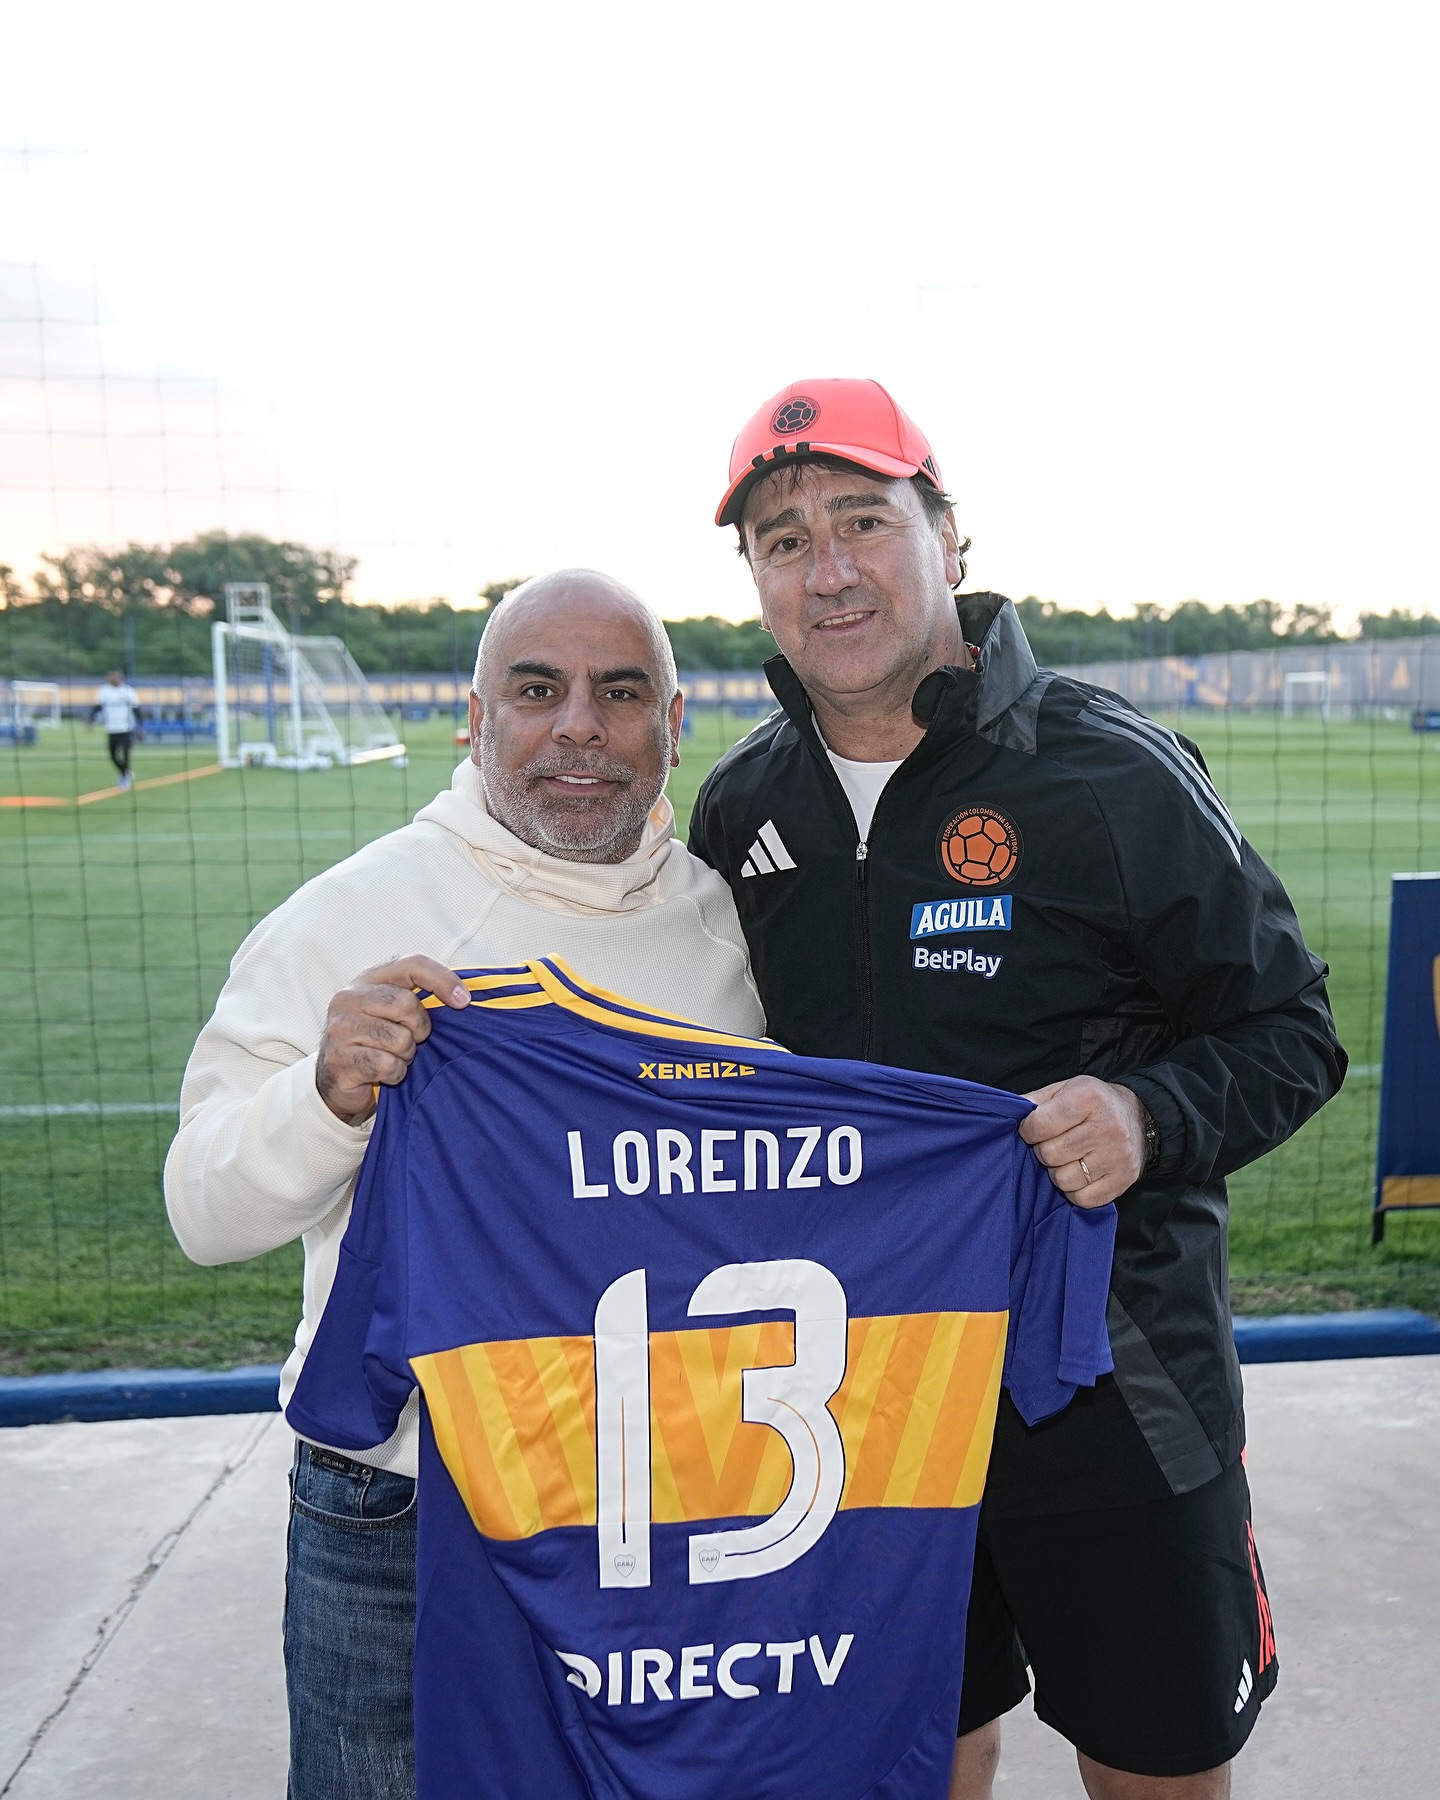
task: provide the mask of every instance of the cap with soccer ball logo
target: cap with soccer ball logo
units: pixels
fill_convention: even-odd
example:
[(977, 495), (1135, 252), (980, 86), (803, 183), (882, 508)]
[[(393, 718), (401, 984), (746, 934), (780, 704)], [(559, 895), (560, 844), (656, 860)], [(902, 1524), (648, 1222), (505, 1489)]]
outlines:
[(926, 437), (879, 383), (870, 379), (797, 380), (769, 399), (742, 428), (731, 451), (728, 485), (714, 519), (719, 526), (738, 524), (751, 487), (778, 465), (795, 457), (834, 456), (891, 478), (923, 477), (943, 491), (943, 480)]

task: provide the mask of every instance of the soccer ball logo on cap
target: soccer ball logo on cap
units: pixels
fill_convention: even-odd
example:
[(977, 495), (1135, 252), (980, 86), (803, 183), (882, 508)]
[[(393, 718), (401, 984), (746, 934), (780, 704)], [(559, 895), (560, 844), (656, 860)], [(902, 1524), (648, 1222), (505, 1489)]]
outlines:
[(777, 409), (771, 420), (772, 431), (778, 436), (793, 436), (809, 427), (819, 417), (819, 409), (815, 402), (804, 396), (794, 396)]
[(1021, 858), (1022, 846), (1017, 827), (1004, 813), (988, 806), (972, 806), (952, 816), (941, 828), (937, 846), (941, 866), (953, 880), (974, 888), (992, 889), (1001, 885), (1013, 874)]

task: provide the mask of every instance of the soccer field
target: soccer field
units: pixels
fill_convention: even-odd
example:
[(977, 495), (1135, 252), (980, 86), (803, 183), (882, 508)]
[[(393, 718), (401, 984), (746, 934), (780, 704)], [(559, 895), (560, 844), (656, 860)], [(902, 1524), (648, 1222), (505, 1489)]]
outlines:
[[(448, 719), (406, 726), (410, 762), (300, 775), (256, 769), (144, 784), (206, 768), (213, 749), (139, 746), (134, 793), (73, 803), (109, 784), (102, 735), (66, 724), (33, 747), (0, 747), (0, 800), (39, 796), (65, 805), (0, 806), (0, 971), (8, 998), (0, 1044), (0, 1366), (11, 1371), (113, 1364), (224, 1364), (282, 1356), (298, 1313), (299, 1247), (220, 1271), (188, 1264), (169, 1237), (159, 1180), (184, 1061), (236, 947), (253, 923), (308, 877), (405, 820), (447, 780), (455, 758)], [(1331, 723), (1208, 716), (1186, 718), (1244, 830), (1287, 880), (1312, 943), (1329, 959), (1342, 1036), (1357, 1067), (1343, 1095), (1292, 1143), (1233, 1181), (1232, 1253), (1238, 1306), (1267, 1309), (1406, 1302), (1440, 1312), (1440, 1213), (1392, 1219), (1384, 1245), (1370, 1248), (1369, 1223), (1390, 872), (1440, 866), (1440, 754), (1397, 722)], [(699, 713), (670, 790), (683, 826), (701, 777), (722, 748), (754, 721)]]

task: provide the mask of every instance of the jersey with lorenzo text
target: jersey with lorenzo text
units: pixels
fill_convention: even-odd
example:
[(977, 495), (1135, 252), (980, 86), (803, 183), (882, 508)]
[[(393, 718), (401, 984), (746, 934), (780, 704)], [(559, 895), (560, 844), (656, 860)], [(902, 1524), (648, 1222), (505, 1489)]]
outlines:
[(430, 1000), (432, 1029), (403, 1085), (383, 1091), (332, 1293), (287, 1414), (314, 1441), (360, 1451), (386, 1439), (417, 1382), (423, 1394), (414, 1698), (420, 1800), (679, 1800), (722, 1795), (941, 1800), (953, 1752), (976, 1521), (1001, 1381), (1029, 1421), (1049, 1415), (1112, 1366), (1104, 1321), (1115, 1212), (1078, 1210), (1061, 1197), (1016, 1132), (1026, 1101), (959, 1080), (796, 1055), (643, 1010), (545, 959), (464, 977), (474, 1001), (461, 1013)]

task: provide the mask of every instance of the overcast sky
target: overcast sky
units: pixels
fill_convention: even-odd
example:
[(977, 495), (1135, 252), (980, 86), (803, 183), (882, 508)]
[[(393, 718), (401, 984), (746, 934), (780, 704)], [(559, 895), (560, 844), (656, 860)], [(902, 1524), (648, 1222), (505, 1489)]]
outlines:
[(1435, 563), (1439, 396), (1437, 13), (1417, 4), (905, 4), (550, 5), (100, 4), (0, 0), (0, 556), (27, 574), (38, 551), (77, 541), (162, 540), (217, 526), (331, 543), (360, 557), (359, 598), (472, 597), (487, 579), (586, 562), (628, 578), (669, 614), (754, 609), (730, 536), (710, 525), (736, 428), (791, 378), (863, 373), (881, 379), (928, 432), (974, 547), (972, 584), (1076, 605), (1273, 600), (1358, 607), (1440, 607)]

